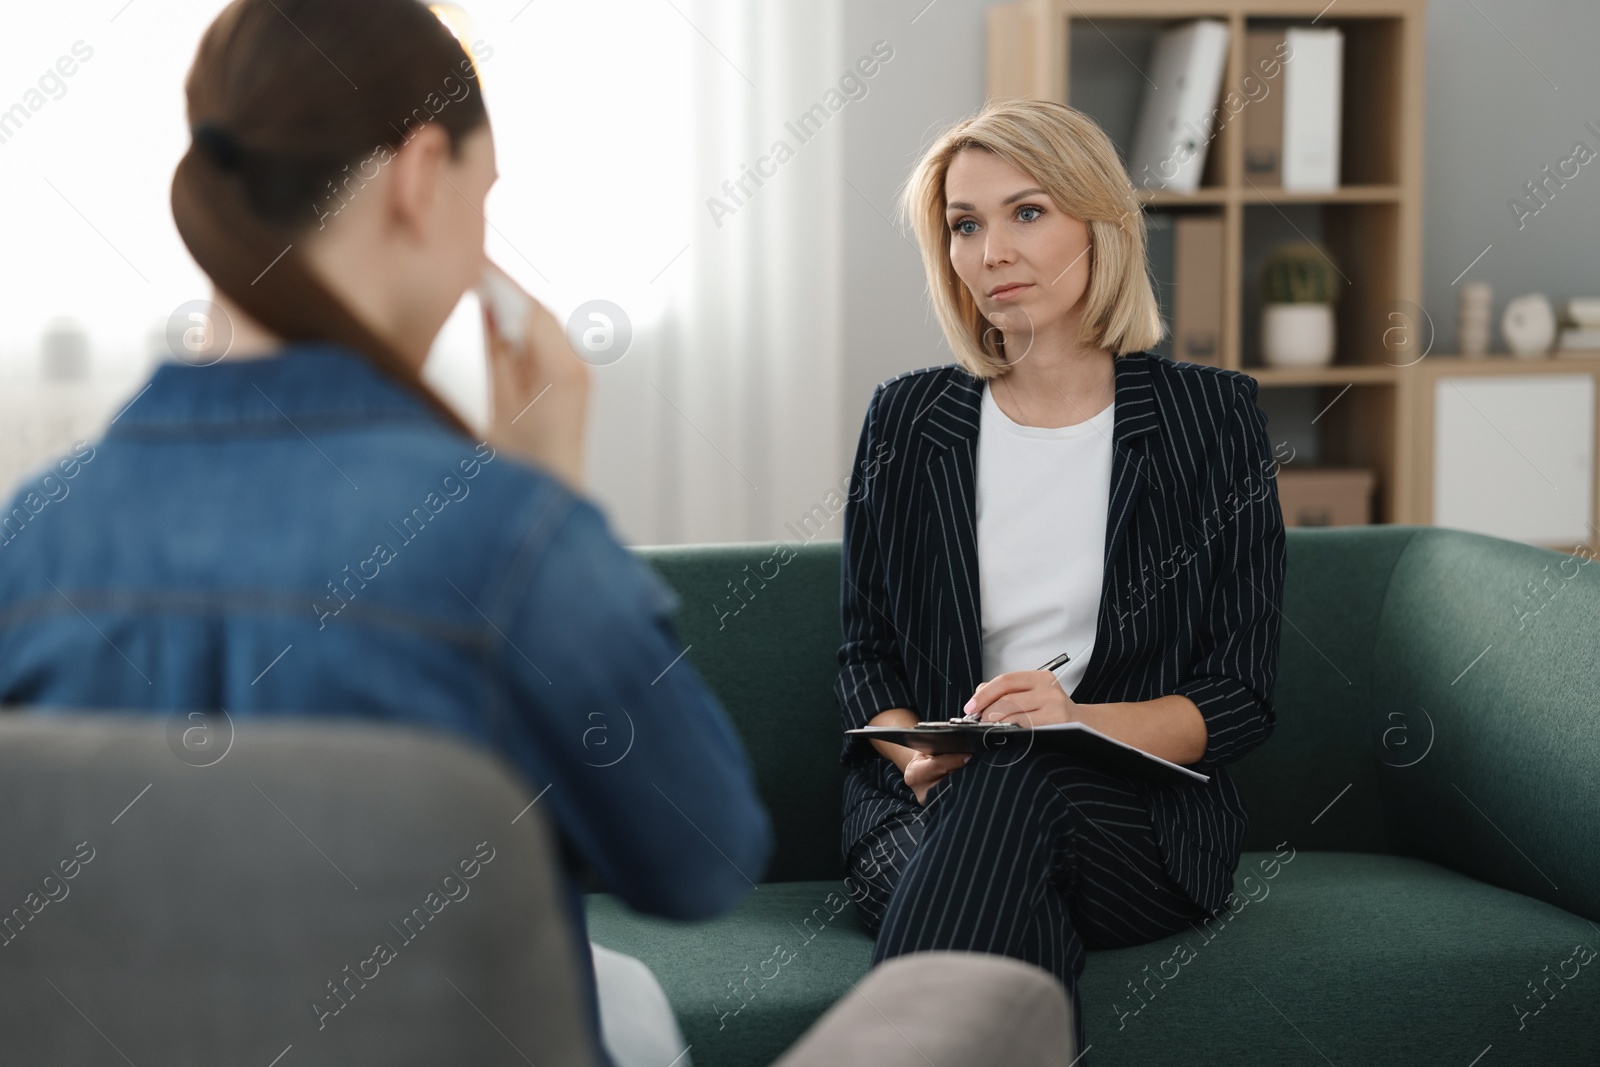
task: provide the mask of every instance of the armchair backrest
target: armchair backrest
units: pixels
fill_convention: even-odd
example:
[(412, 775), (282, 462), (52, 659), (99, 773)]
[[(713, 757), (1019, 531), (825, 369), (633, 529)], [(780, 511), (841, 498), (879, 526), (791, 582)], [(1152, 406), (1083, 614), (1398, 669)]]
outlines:
[(215, 1062), (308, 1064), (389, 1063), (594, 1063), (576, 954), (587, 947), (572, 926), (546, 827), (526, 787), (489, 757), (447, 738), (389, 726), (282, 720), (236, 722), (128, 715), (7, 714), (0, 720), (0, 1063), (84, 1063), (118, 1059), (107, 1044), (131, 1062)]

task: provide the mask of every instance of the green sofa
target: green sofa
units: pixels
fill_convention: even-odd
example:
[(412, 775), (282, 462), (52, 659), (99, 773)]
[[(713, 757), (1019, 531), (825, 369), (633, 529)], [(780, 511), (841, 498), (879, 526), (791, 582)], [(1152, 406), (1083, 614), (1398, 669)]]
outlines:
[[(1458, 531), (1415, 526), (1290, 531), (1275, 735), (1232, 768), (1253, 817), (1231, 907), (1203, 928), (1134, 948), (1090, 952), (1081, 987), (1089, 1064), (1468, 1065), (1600, 1064), (1600, 764), (1600, 563)], [(591, 938), (649, 963), (674, 1001), (697, 1067), (766, 1064), (868, 970), (871, 944), (845, 900), (840, 854), (839, 714), (832, 693), (839, 645), (837, 542), (803, 544), (790, 559), (767, 544), (639, 549), (682, 598), (677, 623), (689, 657), (726, 706), (749, 749), (779, 842), (767, 879), (729, 918), (686, 926), (638, 917), (604, 894), (588, 899)]]

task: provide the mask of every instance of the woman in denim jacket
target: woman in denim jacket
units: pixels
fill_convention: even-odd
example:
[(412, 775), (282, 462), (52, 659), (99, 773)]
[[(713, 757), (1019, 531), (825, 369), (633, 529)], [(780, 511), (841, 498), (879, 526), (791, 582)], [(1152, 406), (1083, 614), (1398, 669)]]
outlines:
[[(686, 920), (726, 913), (759, 879), (770, 851), (770, 827), (738, 738), (683, 651), (670, 620), (677, 598), (615, 539), (602, 512), (582, 493), (582, 442), (590, 378), (552, 316), (537, 304), (518, 344), (485, 316), (493, 404), (490, 429), (481, 441), (420, 381), (419, 370), (442, 323), (485, 270), (483, 201), (496, 177), (494, 145), (472, 56), (427, 8), (413, 0), (238, 0), (205, 33), (186, 85), (193, 142), (174, 174), (171, 208), (181, 236), (216, 288), (203, 322), (210, 344), (160, 368), (103, 435), (22, 487), (0, 516), (0, 704), (160, 713), (226, 710), (234, 719), (272, 715), (361, 718), (437, 728), (494, 748), (526, 775), (567, 845), (604, 886), (641, 911)], [(581, 930), (577, 885), (569, 897)]]

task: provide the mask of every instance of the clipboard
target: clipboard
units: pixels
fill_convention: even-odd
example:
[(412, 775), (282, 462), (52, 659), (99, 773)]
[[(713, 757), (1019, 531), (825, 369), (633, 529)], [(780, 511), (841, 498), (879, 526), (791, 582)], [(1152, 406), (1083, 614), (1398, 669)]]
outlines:
[(908, 747), (927, 754), (984, 753), (1002, 760), (1019, 760), (1034, 748), (1070, 754), (1113, 773), (1155, 782), (1191, 785), (1209, 783), (1211, 777), (1155, 756), (1108, 736), (1078, 721), (1028, 728), (1011, 723), (949, 722), (923, 722), (914, 727), (864, 727), (846, 731), (847, 736), (879, 740)]

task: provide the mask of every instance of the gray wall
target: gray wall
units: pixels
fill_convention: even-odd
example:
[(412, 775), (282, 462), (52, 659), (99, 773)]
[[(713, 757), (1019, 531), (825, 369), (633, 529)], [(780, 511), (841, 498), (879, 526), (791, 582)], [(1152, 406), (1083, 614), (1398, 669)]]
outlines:
[[(1494, 245), (1466, 276), (1494, 285), (1496, 322), (1507, 298), (1527, 292), (1600, 295), (1600, 158), (1586, 166), (1520, 229), (1506, 202), (1549, 165), (1568, 157), (1579, 139), (1600, 153), (1600, 135), (1584, 128), (1588, 120), (1600, 128), (1600, 66), (1593, 53), (1600, 36), (1600, 3), (1587, 0), (1437, 0), (1428, 7), (1423, 300), (1437, 330), (1434, 352), (1454, 351), (1456, 294), (1451, 282), (1487, 245)], [(866, 51), (874, 40), (888, 40), (896, 54), (868, 98), (845, 116), (843, 245), (844, 423), (852, 447), (873, 385), (901, 371), (951, 360), (927, 302), (920, 259), (908, 236), (900, 233), (894, 198), (922, 149), (943, 127), (981, 106), (984, 93), (985, 12), (989, 0), (879, 0), (848, 0), (840, 46), (846, 58)]]
[(1555, 299), (1571, 295), (1600, 295), (1600, 157), (1589, 163), (1520, 228), (1507, 200), (1524, 195), (1523, 186), (1571, 155), (1578, 140), (1600, 155), (1600, 133), (1584, 127), (1591, 120), (1600, 131), (1600, 5), (1593, 0), (1475, 0), (1481, 14), (1466, 0), (1440, 0), (1430, 5), (1427, 50), (1423, 299), (1439, 333), (1435, 351), (1455, 352), (1456, 278), (1486, 246), (1493, 246), (1462, 280), (1488, 281), (1494, 288), (1496, 322), (1508, 298), (1539, 291)]

